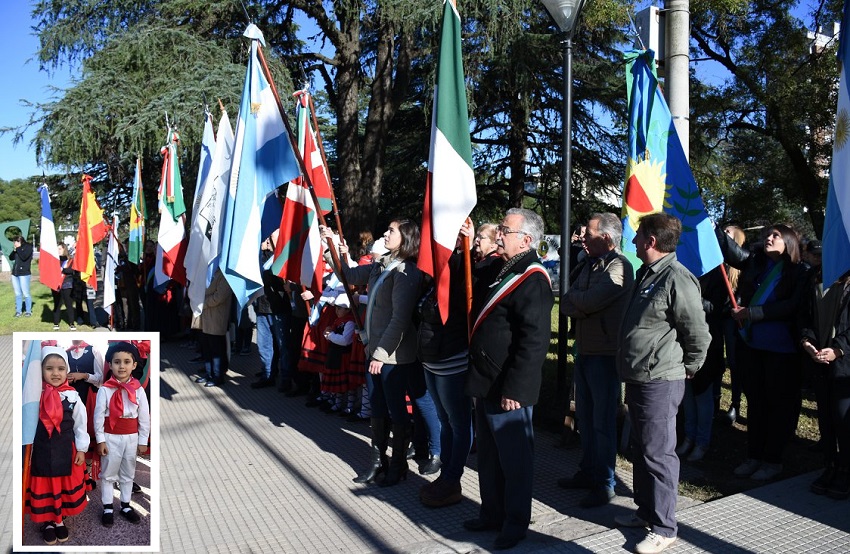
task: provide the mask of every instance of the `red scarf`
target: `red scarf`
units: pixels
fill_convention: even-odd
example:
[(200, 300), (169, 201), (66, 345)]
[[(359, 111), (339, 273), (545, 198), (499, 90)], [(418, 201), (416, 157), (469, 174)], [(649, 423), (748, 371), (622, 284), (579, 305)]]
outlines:
[(79, 353), (84, 351), (90, 345), (88, 344), (84, 341), (80, 341), (78, 345), (73, 343), (71, 347), (67, 349), (67, 352), (72, 353)]
[(126, 383), (121, 383), (113, 376), (108, 379), (103, 385), (105, 387), (118, 389), (112, 396), (109, 407), (109, 417), (116, 420), (123, 416), (124, 408), (123, 396), (120, 390), (126, 390), (130, 402), (138, 406), (138, 402), (136, 398), (136, 390), (141, 388), (141, 385), (137, 379), (132, 378)]
[(45, 427), (50, 438), (54, 429), (61, 433), (60, 425), (63, 419), (63, 409), (59, 392), (62, 391), (74, 391), (73, 387), (70, 386), (66, 380), (61, 386), (55, 387), (46, 382), (43, 383), (39, 412), (39, 418)]

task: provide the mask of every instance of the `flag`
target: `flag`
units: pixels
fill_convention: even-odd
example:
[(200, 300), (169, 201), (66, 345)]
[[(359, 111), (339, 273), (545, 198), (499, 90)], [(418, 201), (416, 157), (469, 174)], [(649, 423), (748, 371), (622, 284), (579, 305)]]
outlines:
[(141, 178), (140, 159), (137, 158), (134, 185), (132, 199), (130, 209), (129, 238), (128, 245), (128, 260), (132, 263), (137, 265), (142, 261), (144, 254), (146, 210), (142, 182)]
[(179, 136), (176, 131), (169, 129), (167, 143), (161, 150), (163, 162), (159, 195), (160, 222), (158, 235), (157, 274), (161, 280), (155, 280), (155, 286), (162, 285), (162, 279), (172, 279), (182, 285), (186, 285), (186, 273), (184, 265), (187, 243), (185, 235), (185, 206), (177, 150)]
[(850, 38), (844, 30), (850, 30), (850, 7), (845, 1), (838, 53), (840, 75), (833, 151), (824, 226), (822, 266), (824, 287), (829, 286), (850, 269), (850, 148), (847, 141), (850, 136), (850, 88), (847, 81), (847, 65), (850, 60)]
[(678, 260), (696, 276), (701, 276), (722, 263), (722, 257), (712, 222), (708, 216), (673, 122), (672, 117), (657, 80), (653, 51), (645, 50), (626, 52), (627, 99), (629, 111), (629, 153), (623, 195), (623, 226), (622, 249), (638, 267), (640, 263), (636, 258), (633, 241), (641, 216), (662, 211), (678, 217), (682, 223), (682, 232), (676, 252)]
[(224, 212), (234, 137), (227, 113), (223, 111), (219, 124), (209, 171), (199, 199), (196, 201), (197, 209), (192, 223), (189, 249), (191, 253), (197, 243), (198, 250), (194, 267), (187, 267), (189, 283), (188, 290), (189, 301), (195, 316), (201, 315), (206, 288), (210, 282), (218, 263), (218, 252), (221, 223)]
[(94, 244), (98, 243), (106, 236), (107, 228), (103, 219), (103, 211), (100, 207), (94, 194), (91, 190), (91, 184), (92, 176), (82, 175), (83, 191), (81, 202), (80, 216), (76, 244), (76, 248), (72, 265), (73, 269), (80, 272), (82, 281), (96, 290), (97, 282), (94, 253)]
[(472, 167), (471, 144), (465, 84), (462, 62), (460, 17), (452, 0), (446, 0), (444, 7), (436, 85), (433, 102), (430, 151), (423, 212), (421, 242), (418, 263), (420, 269), (434, 277), (439, 308), (444, 322), (448, 316), (449, 290), (450, 279), (448, 261), (455, 247), (459, 230), (477, 202), (474, 173)]
[(41, 213), (40, 244), (39, 248), (40, 254), (38, 266), (39, 270), (39, 281), (52, 290), (59, 290), (64, 279), (61, 268), (52, 212), (47, 185), (43, 184), (39, 189), (41, 197)]
[(39, 406), (42, 389), (41, 344), (38, 340), (23, 341), (24, 357), (22, 371), (22, 444), (27, 445), (33, 442), (39, 418)]
[[(324, 272), (324, 261), (316, 207), (305, 178), (299, 177), (289, 183), (279, 227), (280, 231), (275, 248), (272, 272), (284, 279), (303, 285), (316, 291), (321, 291)], [(297, 143), (324, 215), (332, 211), (331, 189), (330, 180), (311, 124), (309, 94), (305, 89), (295, 94), (296, 98)]]
[(299, 167), (273, 91), (263, 72), (258, 56), (259, 43), (264, 40), (261, 31), (252, 23), (243, 34), (252, 39), (251, 50), (236, 128), (233, 161), (228, 190), (228, 197), (221, 240), (220, 266), (241, 308), (247, 304), (251, 296), (262, 287), (262, 271), (259, 254), (262, 237), (262, 220), (270, 214), (277, 212), (276, 225), (281, 216), (279, 200), (274, 193), (277, 188), (299, 175)]
[(104, 284), (103, 299), (103, 307), (106, 312), (111, 315), (112, 311), (111, 305), (115, 303), (116, 296), (115, 293), (115, 274), (118, 267), (118, 263), (119, 249), (117, 236), (118, 222), (118, 216), (113, 214), (113, 222), (109, 235), (106, 259), (104, 265), (103, 280)]

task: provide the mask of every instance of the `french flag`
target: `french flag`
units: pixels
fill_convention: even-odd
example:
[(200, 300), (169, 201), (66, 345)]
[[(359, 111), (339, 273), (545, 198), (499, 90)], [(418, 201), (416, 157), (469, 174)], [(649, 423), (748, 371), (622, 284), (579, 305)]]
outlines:
[(59, 290), (63, 281), (54, 224), (47, 185), (43, 184), (39, 189), (41, 196), (41, 228), (40, 237), (39, 278), (40, 282), (53, 290)]

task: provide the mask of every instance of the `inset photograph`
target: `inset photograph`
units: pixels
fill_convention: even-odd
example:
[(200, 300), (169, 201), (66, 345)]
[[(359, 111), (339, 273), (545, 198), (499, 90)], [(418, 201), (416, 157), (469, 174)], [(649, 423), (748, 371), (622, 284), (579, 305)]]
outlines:
[(159, 337), (158, 333), (14, 333), (13, 340), (15, 389), (14, 416), (14, 496), (18, 517), (13, 523), (13, 548), (17, 551), (131, 551), (150, 552), (159, 550), (159, 412)]

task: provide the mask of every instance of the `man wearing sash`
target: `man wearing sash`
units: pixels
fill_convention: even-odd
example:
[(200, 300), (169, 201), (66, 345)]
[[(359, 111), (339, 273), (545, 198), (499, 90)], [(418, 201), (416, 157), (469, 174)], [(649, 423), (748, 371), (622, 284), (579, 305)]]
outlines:
[(655, 213), (642, 217), (633, 243), (643, 264), (637, 272), (635, 283), (620, 329), (618, 345), (617, 366), (620, 377), (626, 384), (626, 396), (633, 438), (633, 465), (634, 499), (638, 507), (636, 513), (614, 518), (619, 525), (630, 527), (647, 527), (649, 531), (645, 539), (636, 545), (637, 554), (659, 553), (676, 540), (677, 526), (675, 515), (680, 460), (676, 454), (676, 415), (684, 394), (686, 378), (691, 378), (703, 364), (711, 339), (702, 306), (700, 287), (694, 275), (678, 262), (675, 252), (681, 232), (681, 221), (668, 213)]
[(574, 319), (578, 354), (575, 365), (576, 411), (583, 452), (578, 472), (571, 478), (558, 479), (558, 486), (569, 489), (591, 489), (580, 504), (584, 509), (608, 504), (614, 497), (616, 455), (617, 451), (617, 411), (620, 400), (621, 388), (616, 368), (617, 336), (634, 282), (634, 270), (627, 258), (618, 252), (622, 233), (622, 223), (618, 216), (610, 213), (598, 213), (591, 216), (581, 242), (587, 255), (577, 264), (569, 290), (563, 295), (560, 308), (562, 313)]
[(533, 444), (532, 409), (537, 402), (542, 380), (542, 367), (549, 345), (551, 330), (551, 312), (554, 301), (548, 274), (538, 259), (536, 248), (543, 235), (543, 222), (539, 215), (527, 209), (514, 208), (508, 211), (496, 234), (497, 251), (502, 260), (488, 265), (479, 275), (473, 297), (473, 314), (475, 318), (470, 343), (471, 362), (466, 388), (466, 393), (475, 399), (477, 428), (479, 484), (482, 503), (478, 517), (464, 522), (464, 528), (473, 531), (500, 530), (492, 549), (499, 550), (511, 548), (525, 538), (531, 517), (533, 469)]

